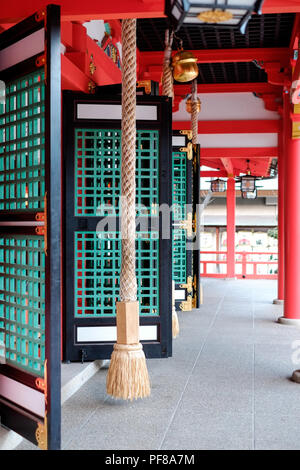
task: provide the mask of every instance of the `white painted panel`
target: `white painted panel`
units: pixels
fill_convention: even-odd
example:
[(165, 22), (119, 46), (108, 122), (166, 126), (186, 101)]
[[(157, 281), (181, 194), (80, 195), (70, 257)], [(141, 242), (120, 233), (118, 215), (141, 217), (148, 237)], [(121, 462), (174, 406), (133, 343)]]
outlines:
[(45, 413), (45, 403), (44, 394), (12, 379), (0, 374), (0, 395), (5, 398), (30, 411), (39, 416), (44, 417)]
[(172, 139), (172, 146), (180, 147), (184, 147), (185, 146), (185, 142), (186, 140), (184, 136), (173, 136)]
[[(245, 120), (258, 119), (279, 119), (280, 117), (277, 112), (271, 111), (265, 109), (263, 100), (254, 96), (253, 93), (246, 92), (236, 93), (201, 93), (201, 90), (198, 94), (201, 101), (201, 111), (198, 116), (198, 121), (205, 120), (236, 120), (241, 119)], [(179, 110), (173, 114), (173, 121), (186, 121), (190, 122), (191, 116), (186, 110), (186, 104), (185, 100), (182, 100), (179, 107)]]
[(270, 147), (277, 147), (278, 143), (278, 133), (259, 133), (257, 134), (253, 133), (223, 134), (219, 134), (198, 134), (198, 143), (200, 143), (202, 148), (234, 148), (245, 147), (249, 148)]
[[(83, 343), (94, 342), (115, 342), (117, 338), (116, 326), (101, 326), (97, 327), (77, 327), (77, 342)], [(139, 331), (140, 329), (140, 340), (157, 340), (157, 325), (141, 325)]]
[[(79, 103), (77, 106), (77, 119), (94, 119), (121, 120), (121, 105), (103, 104), (96, 104), (98, 103), (89, 104)], [(157, 121), (157, 107), (155, 106), (137, 105), (136, 110), (136, 120), (148, 120)]]
[(175, 300), (185, 300), (185, 290), (183, 289), (179, 290), (175, 290), (174, 296), (175, 298)]
[(31, 57), (44, 51), (44, 27), (21, 40), (4, 49), (0, 53), (0, 71), (4, 70), (17, 64)]

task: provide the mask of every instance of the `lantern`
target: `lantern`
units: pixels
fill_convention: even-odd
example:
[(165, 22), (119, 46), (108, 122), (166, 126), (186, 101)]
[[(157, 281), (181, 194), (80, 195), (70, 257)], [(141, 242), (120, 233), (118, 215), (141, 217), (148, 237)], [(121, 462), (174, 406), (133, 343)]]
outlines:
[(216, 179), (211, 181), (211, 191), (214, 192), (224, 192), (226, 188), (226, 184), (224, 180), (218, 179)]
[(239, 28), (244, 35), (246, 29), (247, 23), (253, 12), (261, 13), (261, 9), (263, 0), (175, 0), (166, 0), (166, 14), (170, 19), (176, 31), (183, 25), (191, 24), (196, 26), (201, 25), (219, 26), (223, 28)]
[(256, 199), (257, 195), (257, 191), (256, 189), (253, 191), (242, 191), (242, 198), (245, 199)]
[(255, 177), (249, 174), (245, 176), (242, 176), (241, 179), (241, 192), (251, 192), (255, 191), (256, 187), (255, 181)]
[[(192, 98), (190, 94), (186, 102), (186, 111), (191, 114), (192, 112)], [(199, 98), (197, 96), (197, 112), (199, 113), (201, 110), (201, 102)]]
[(191, 52), (181, 49), (172, 57), (173, 75), (174, 79), (179, 82), (187, 82), (192, 80), (197, 77), (199, 72), (197, 64), (197, 59)]

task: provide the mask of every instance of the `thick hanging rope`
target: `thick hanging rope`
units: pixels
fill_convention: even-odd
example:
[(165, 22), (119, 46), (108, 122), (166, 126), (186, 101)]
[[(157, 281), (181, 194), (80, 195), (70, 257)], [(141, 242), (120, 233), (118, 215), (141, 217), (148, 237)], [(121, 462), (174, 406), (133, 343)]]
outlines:
[(173, 36), (174, 34), (172, 30), (171, 35), (169, 31), (170, 30), (166, 30), (165, 35), (165, 46), (163, 66), (162, 83), (162, 95), (167, 96), (173, 99), (174, 95), (173, 84), (173, 75), (171, 65), (171, 58), (172, 50)]
[(135, 268), (136, 270), (135, 235), (135, 209), (136, 187), (135, 181), (136, 165), (136, 28), (136, 20), (126, 20), (122, 22), (122, 41), (123, 58), (122, 81), (122, 138), (121, 193), (122, 197), (121, 204), (122, 257), (120, 281), (120, 301), (136, 301), (137, 287)]
[(114, 346), (107, 378), (107, 393), (115, 398), (130, 400), (150, 396), (150, 385), (144, 352), (139, 340), (139, 306), (137, 300), (136, 262), (135, 247), (135, 205), (136, 185), (135, 181), (136, 165), (136, 19), (124, 19), (122, 23), (122, 152), (121, 179), (121, 222), (122, 244), (122, 257), (120, 279), (120, 300), (117, 304), (117, 342)]
[(192, 144), (197, 144), (198, 130), (198, 115), (197, 88), (197, 81), (195, 78), (192, 83), (192, 87), (191, 106), (191, 111), (192, 109), (191, 117), (192, 137)]

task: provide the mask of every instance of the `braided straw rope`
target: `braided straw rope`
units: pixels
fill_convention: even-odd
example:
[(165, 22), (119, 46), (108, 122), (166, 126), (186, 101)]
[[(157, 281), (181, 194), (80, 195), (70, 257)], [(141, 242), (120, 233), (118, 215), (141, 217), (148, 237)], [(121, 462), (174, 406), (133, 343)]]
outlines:
[(135, 241), (135, 208), (136, 186), (135, 180), (136, 166), (136, 19), (124, 19), (122, 23), (123, 66), (122, 75), (122, 149), (121, 182), (121, 220), (122, 242), (122, 257), (120, 281), (120, 301), (135, 301), (137, 297), (136, 264)]
[(173, 31), (170, 36), (169, 30), (166, 30), (165, 35), (165, 46), (163, 66), (162, 85), (162, 95), (167, 96), (173, 99), (174, 95), (173, 84), (173, 76), (172, 69), (170, 64), (171, 60), (172, 47), (173, 37)]
[(197, 144), (198, 129), (198, 121), (197, 100), (197, 81), (195, 78), (192, 83), (192, 90), (191, 105), (192, 111), (191, 115), (192, 135), (192, 142), (193, 144)]

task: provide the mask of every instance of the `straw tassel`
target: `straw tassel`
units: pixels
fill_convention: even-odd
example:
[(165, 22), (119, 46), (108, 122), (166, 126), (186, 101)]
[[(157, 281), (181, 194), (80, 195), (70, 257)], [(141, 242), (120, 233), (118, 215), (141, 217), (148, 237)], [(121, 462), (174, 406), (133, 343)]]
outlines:
[(107, 393), (117, 399), (130, 400), (146, 397), (150, 395), (150, 386), (145, 357), (141, 344), (131, 345), (124, 345), (116, 343), (111, 357), (110, 372), (107, 378)]
[(131, 400), (150, 396), (150, 384), (145, 356), (142, 346), (139, 341), (139, 305), (136, 299), (137, 295), (135, 239), (135, 201), (136, 189), (135, 185), (136, 163), (136, 19), (123, 19), (122, 24), (123, 65), (122, 70), (122, 131), (121, 204), (122, 260), (120, 278), (120, 302), (117, 302), (117, 342), (114, 346), (106, 381), (107, 393), (116, 399)]

